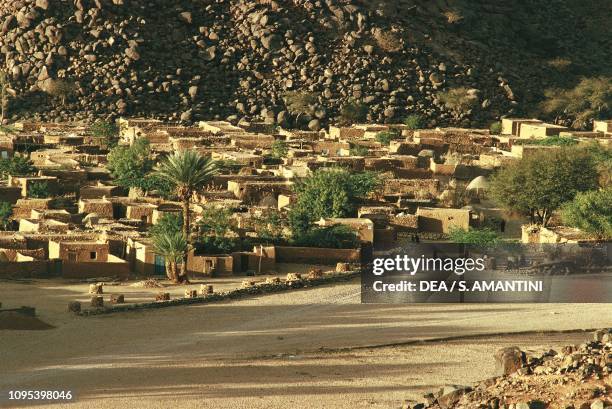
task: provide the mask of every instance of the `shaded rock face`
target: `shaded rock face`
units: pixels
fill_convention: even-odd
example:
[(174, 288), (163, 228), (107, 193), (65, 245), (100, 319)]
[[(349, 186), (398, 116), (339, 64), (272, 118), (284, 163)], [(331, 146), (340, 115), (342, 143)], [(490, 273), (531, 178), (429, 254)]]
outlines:
[[(0, 60), (18, 96), (12, 103), (11, 114), (15, 117), (33, 117), (43, 119), (92, 119), (97, 116), (135, 115), (177, 120), (226, 119), (257, 119), (264, 112), (282, 118), (284, 124), (318, 128), (336, 120), (342, 107), (353, 100), (367, 104), (369, 121), (396, 122), (413, 112), (439, 124), (471, 125), (490, 122), (504, 114), (518, 114), (558, 78), (541, 67), (560, 53), (580, 53), (582, 68), (591, 66), (609, 70), (610, 64), (603, 64), (601, 54), (589, 48), (589, 33), (598, 33), (562, 0), (532, 2), (529, 7), (505, 0), (494, 2), (448, 0), (448, 7), (432, 2), (366, 2), (354, 0), (285, 0), (267, 1), (221, 0), (206, 2), (193, 0), (14, 0), (0, 3)], [(63, 106), (45, 96), (39, 84), (50, 78), (66, 78), (78, 85)], [(474, 104), (460, 112), (447, 107), (437, 95), (442, 91), (460, 87), (473, 91)], [(316, 97), (303, 116), (312, 119), (297, 121), (297, 114), (286, 106), (285, 96), (288, 91), (308, 92)], [(541, 24), (552, 37), (558, 24), (561, 33), (576, 33), (575, 37), (541, 41), (542, 47), (531, 50), (533, 42), (521, 41), (526, 33), (540, 33)], [(455, 24), (445, 21), (446, 8), (455, 6), (462, 16)], [(607, 15), (600, 2), (598, 15)], [(595, 48), (606, 53), (601, 43)]]

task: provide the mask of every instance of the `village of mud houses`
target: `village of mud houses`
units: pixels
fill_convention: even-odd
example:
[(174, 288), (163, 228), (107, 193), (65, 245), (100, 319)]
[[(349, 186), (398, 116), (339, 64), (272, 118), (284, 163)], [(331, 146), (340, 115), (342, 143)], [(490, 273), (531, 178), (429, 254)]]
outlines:
[(0, 408), (408, 409), (612, 409), (612, 0), (0, 0)]

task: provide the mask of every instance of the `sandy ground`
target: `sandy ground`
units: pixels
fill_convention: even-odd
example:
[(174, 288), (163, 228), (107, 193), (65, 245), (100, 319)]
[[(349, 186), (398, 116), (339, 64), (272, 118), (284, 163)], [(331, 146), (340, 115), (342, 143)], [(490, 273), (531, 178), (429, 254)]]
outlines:
[[(359, 282), (296, 291), (218, 304), (198, 305), (84, 318), (74, 316), (64, 312), (68, 301), (86, 297), (86, 286), (44, 281), (21, 283), (0, 281), (0, 300), (6, 306), (30, 305), (37, 308), (40, 318), (57, 328), (43, 331), (0, 331), (0, 395), (9, 390), (39, 389), (72, 390), (77, 401), (65, 405), (45, 404), (40, 407), (129, 408), (290, 408), (395, 408), (405, 399), (414, 399), (445, 384), (464, 384), (495, 375), (492, 353), (501, 346), (518, 345), (537, 350), (583, 341), (588, 336), (580, 333), (506, 335), (526, 331), (538, 332), (612, 327), (612, 308), (609, 304), (475, 305), (359, 305)], [(18, 406), (0, 399), (0, 406)], [(426, 343), (413, 343), (420, 340), (439, 340)], [(468, 337), (451, 341), (442, 338)]]

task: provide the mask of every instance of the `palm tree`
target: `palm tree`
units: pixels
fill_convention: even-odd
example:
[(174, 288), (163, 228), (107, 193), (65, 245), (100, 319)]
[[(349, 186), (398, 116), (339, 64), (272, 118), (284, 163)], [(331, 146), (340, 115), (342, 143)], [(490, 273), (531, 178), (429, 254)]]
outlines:
[[(171, 184), (174, 188), (176, 194), (182, 203), (183, 221), (183, 234), (188, 245), (190, 238), (190, 212), (189, 205), (194, 192), (208, 183), (217, 172), (216, 166), (210, 157), (205, 157), (193, 150), (184, 150), (175, 152), (160, 162), (155, 169), (157, 176)], [(184, 252), (184, 260), (181, 270), (181, 275), (186, 278), (187, 270), (188, 247)]]
[(178, 231), (174, 232), (164, 232), (152, 235), (154, 251), (165, 258), (166, 269), (166, 273), (169, 279), (177, 283), (181, 281), (181, 276), (178, 274), (177, 267), (179, 263), (185, 264), (185, 254), (189, 247), (187, 241), (182, 233)]

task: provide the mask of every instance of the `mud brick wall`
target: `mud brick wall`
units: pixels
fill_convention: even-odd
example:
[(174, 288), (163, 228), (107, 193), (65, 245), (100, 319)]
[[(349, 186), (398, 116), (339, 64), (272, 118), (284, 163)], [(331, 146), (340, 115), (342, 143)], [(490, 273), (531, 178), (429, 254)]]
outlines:
[(277, 263), (295, 263), (312, 264), (333, 265), (338, 262), (359, 262), (361, 254), (360, 249), (338, 249), (320, 248), (298, 247), (292, 247), (276, 246), (276, 259)]
[(386, 195), (409, 195), (416, 196), (418, 192), (426, 192), (437, 196), (439, 189), (439, 180), (435, 179), (388, 179), (384, 181), (383, 194)]

